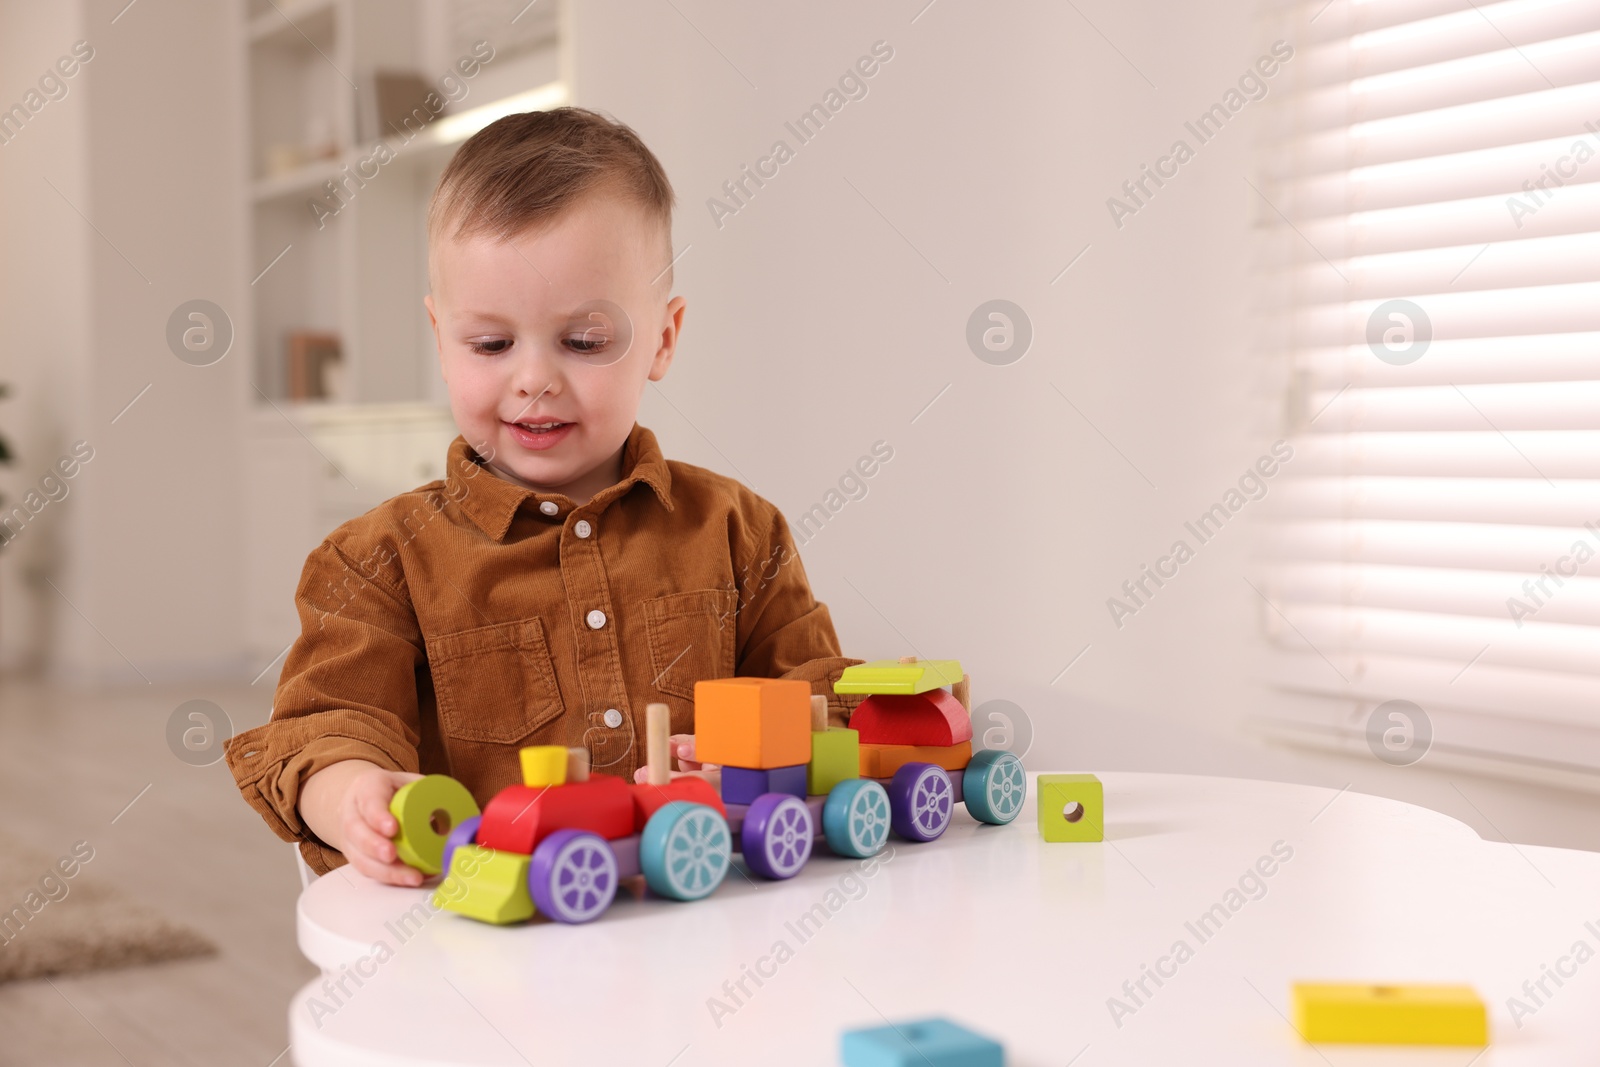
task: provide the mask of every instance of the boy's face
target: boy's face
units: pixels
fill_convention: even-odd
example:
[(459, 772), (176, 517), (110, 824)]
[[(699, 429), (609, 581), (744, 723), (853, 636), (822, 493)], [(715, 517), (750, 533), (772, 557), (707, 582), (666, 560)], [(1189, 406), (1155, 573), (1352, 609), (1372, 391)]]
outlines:
[[(658, 226), (631, 202), (601, 190), (582, 198), (542, 229), (527, 231), (508, 240), (492, 235), (439, 239), (431, 249), (431, 292), (426, 298), (454, 420), (467, 442), (504, 477), (532, 488), (561, 492), (581, 503), (620, 479), (621, 450), (634, 423), (646, 381), (660, 381), (671, 364), (686, 302), (681, 297), (666, 300), (667, 282), (657, 280), (669, 262)], [(564, 423), (550, 433), (529, 429), (529, 425)]]

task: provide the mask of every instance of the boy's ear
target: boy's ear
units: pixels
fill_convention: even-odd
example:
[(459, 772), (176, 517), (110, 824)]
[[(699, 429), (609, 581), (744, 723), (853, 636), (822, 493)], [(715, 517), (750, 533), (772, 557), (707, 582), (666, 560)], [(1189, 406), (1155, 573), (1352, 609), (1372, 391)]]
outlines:
[(672, 361), (682, 328), (683, 319), (687, 301), (680, 295), (670, 301), (666, 309), (667, 314), (660, 337), (660, 345), (653, 357), (648, 377), (650, 381), (659, 381), (664, 377)]
[(435, 335), (436, 353), (439, 359), (441, 374), (441, 378), (447, 380), (444, 363), (444, 355), (439, 336), (439, 326), (431, 293), (425, 295), (423, 302), (428, 313), (431, 327)]

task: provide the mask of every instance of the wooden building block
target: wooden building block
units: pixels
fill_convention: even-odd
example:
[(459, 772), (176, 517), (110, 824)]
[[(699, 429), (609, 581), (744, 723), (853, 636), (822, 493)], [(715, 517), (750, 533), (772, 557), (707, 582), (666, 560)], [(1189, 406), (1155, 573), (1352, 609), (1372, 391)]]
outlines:
[(533, 916), (535, 908), (529, 889), (530, 856), (511, 852), (498, 851), (467, 843), (454, 849), (451, 869), (434, 892), (434, 906), (489, 923), (504, 924), (525, 920)]
[(721, 796), (725, 804), (751, 804), (761, 795), (771, 793), (792, 795), (803, 799), (807, 794), (808, 765), (802, 764), (797, 766), (767, 769), (750, 769), (735, 767), (723, 767), (721, 773)]
[(907, 657), (911, 662), (891, 660), (878, 660), (846, 667), (832, 688), (839, 694), (914, 694), (954, 685), (964, 677), (958, 660), (924, 660)]
[(1418, 1044), (1483, 1046), (1489, 1042), (1486, 1006), (1471, 987), (1466, 985), (1294, 983), (1292, 989), (1294, 1026), (1306, 1042), (1386, 1044)]
[(530, 746), (520, 749), (519, 755), (524, 786), (536, 788), (565, 784), (569, 756), (567, 748), (560, 746)]
[(860, 777), (860, 740), (858, 731), (848, 728), (830, 727), (812, 733), (811, 758), (807, 764), (805, 792), (810, 795), (826, 795), (840, 782)]
[(853, 711), (849, 720), (850, 727), (858, 731), (862, 743), (927, 746), (949, 746), (972, 740), (971, 716), (957, 698), (947, 690), (937, 689), (913, 695), (874, 695), (864, 698)]
[(397, 859), (429, 876), (440, 873), (443, 854), (449, 833), (462, 822), (479, 814), (478, 805), (464, 785), (449, 776), (434, 774), (408, 782), (395, 791), (388, 808), (398, 824), (394, 841)]
[(646, 780), (648, 784), (659, 786), (671, 782), (670, 729), (670, 708), (666, 703), (647, 703), (646, 748)]
[(810, 759), (810, 686), (805, 681), (747, 677), (702, 680), (695, 684), (695, 713), (696, 757), (701, 762), (752, 769), (767, 769), (804, 764)]
[(1103, 840), (1104, 806), (1102, 783), (1093, 774), (1041, 774), (1038, 778), (1037, 820), (1040, 833), (1046, 842), (1097, 842)]
[(924, 746), (859, 744), (859, 777), (890, 778), (905, 764), (913, 762), (930, 763), (950, 771), (964, 769), (971, 759), (971, 741), (949, 746)]
[(711, 807), (726, 816), (726, 809), (717, 789), (712, 783), (701, 777), (685, 775), (672, 780), (664, 785), (636, 784), (628, 786), (632, 796), (634, 807), (634, 833), (641, 832), (651, 816), (661, 807), (670, 802), (680, 800), (701, 804)]
[(491, 849), (528, 854), (550, 833), (560, 829), (585, 829), (610, 840), (634, 833), (634, 803), (627, 786), (621, 779), (601, 774), (584, 782), (538, 789), (517, 785), (508, 786), (490, 800), (483, 813), (478, 832), (478, 845)]
[(896, 1023), (886, 1026), (844, 1032), (841, 1041), (841, 1055), (844, 1067), (1003, 1067), (1005, 1060), (1003, 1047), (1000, 1043), (943, 1018), (934, 1017)]

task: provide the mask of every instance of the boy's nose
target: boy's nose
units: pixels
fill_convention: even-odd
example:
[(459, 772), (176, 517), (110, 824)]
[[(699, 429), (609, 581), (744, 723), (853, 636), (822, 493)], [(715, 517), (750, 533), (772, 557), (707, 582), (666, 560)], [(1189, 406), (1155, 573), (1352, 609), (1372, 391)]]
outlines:
[(530, 405), (547, 392), (559, 392), (559, 354), (546, 354), (536, 352), (519, 361), (515, 373), (514, 382), (519, 395), (530, 398)]
[(554, 382), (547, 382), (543, 387), (538, 387), (529, 379), (518, 379), (517, 388), (519, 396), (528, 398), (529, 407), (549, 391)]

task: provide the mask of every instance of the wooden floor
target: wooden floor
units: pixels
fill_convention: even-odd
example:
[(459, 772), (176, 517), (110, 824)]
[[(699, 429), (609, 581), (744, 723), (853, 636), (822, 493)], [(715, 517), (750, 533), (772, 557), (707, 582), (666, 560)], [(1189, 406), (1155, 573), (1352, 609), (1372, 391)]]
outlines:
[(112, 692), (65, 689), (27, 682), (0, 682), (0, 802), (10, 815), (6, 832), (54, 856), (84, 838), (94, 846), (93, 870), (142, 902), (206, 935), (222, 949), (215, 958), (0, 985), (0, 1063), (16, 1065), (254, 1067), (289, 1065), (286, 1008), (292, 993), (317, 973), (295, 946), (294, 904), (300, 885), (290, 846), (279, 841), (240, 797), (224, 764), (193, 768), (173, 756), (164, 739), (168, 717), (179, 704), (195, 698), (212, 700), (230, 713), (237, 731), (266, 720), (271, 689), (230, 686), (149, 686)]
[[(86, 838), (95, 846), (94, 869), (149, 906), (198, 929), (222, 948), (216, 958), (0, 986), (0, 1065), (288, 1067), (287, 1006), (292, 993), (316, 974), (295, 945), (294, 902), (300, 887), (292, 853), (240, 798), (223, 763), (194, 768), (174, 757), (165, 740), (168, 717), (189, 699), (210, 699), (229, 712), (236, 732), (266, 721), (271, 698), (269, 677), (257, 688), (238, 685), (146, 686), (115, 691), (89, 690), (0, 678), (0, 802), (11, 815), (6, 832), (53, 855)], [(1299, 781), (1395, 797), (1442, 811), (1473, 826), (1487, 840), (1598, 849), (1600, 832), (1591, 795), (1416, 768), (1393, 768), (1368, 759), (1264, 749), (1130, 716), (1073, 716), (1072, 763), (1081, 768), (1157, 770)]]

